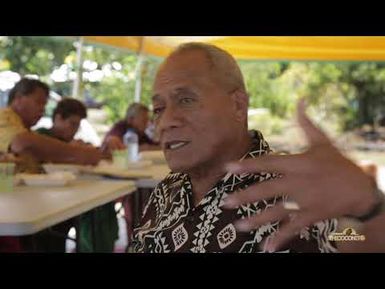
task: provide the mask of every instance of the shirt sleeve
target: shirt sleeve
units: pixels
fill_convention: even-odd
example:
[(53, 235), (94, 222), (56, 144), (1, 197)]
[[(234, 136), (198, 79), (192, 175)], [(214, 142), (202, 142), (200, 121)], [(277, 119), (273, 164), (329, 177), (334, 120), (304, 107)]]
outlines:
[(108, 133), (106, 135), (104, 141), (108, 138), (106, 137), (115, 136), (119, 138), (122, 139), (125, 133), (128, 128), (125, 122), (126, 121), (120, 121), (116, 123), (115, 123)]
[(0, 152), (8, 152), (10, 146), (14, 138), (19, 134), (27, 131), (18, 115), (10, 109), (0, 110)]

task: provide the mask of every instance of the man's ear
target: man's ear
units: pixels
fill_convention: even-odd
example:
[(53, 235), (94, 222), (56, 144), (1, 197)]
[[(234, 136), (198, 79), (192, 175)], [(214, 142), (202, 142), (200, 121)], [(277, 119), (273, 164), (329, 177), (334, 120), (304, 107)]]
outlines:
[(22, 95), (21, 97), (20, 93), (16, 93), (12, 101), (9, 105), (11, 106), (18, 107), (20, 104), (21, 99)]
[(232, 97), (234, 105), (236, 119), (239, 121), (243, 121), (247, 120), (248, 108), (249, 102), (249, 98), (248, 94), (244, 91), (240, 90), (236, 90), (236, 91), (232, 93)]

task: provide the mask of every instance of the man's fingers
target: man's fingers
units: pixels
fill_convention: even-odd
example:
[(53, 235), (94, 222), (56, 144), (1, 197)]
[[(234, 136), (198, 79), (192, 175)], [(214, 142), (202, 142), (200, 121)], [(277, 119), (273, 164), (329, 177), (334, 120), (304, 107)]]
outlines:
[(224, 207), (231, 209), (239, 206), (243, 204), (253, 203), (257, 201), (270, 199), (283, 194), (291, 194), (287, 190), (292, 184), (292, 180), (284, 177), (279, 179), (273, 179), (263, 182), (255, 184), (251, 186), (244, 190), (236, 192), (226, 197), (224, 201)]
[(300, 99), (302, 100), (298, 101), (297, 108), (297, 119), (299, 124), (303, 130), (308, 141), (309, 145), (311, 145), (330, 144), (330, 140), (325, 133), (312, 122), (307, 115), (305, 111), (306, 107), (304, 99)]

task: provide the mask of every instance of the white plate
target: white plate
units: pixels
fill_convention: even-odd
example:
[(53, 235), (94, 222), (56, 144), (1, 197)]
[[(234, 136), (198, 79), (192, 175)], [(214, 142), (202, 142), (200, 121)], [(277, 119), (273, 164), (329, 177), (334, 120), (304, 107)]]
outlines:
[(77, 178), (74, 174), (67, 172), (63, 173), (43, 174), (19, 174), (18, 177), (21, 182), (28, 186), (65, 186), (70, 184)]
[(53, 164), (49, 163), (51, 164), (43, 164), (43, 167), (44, 169), (48, 174), (58, 172), (70, 172), (74, 174), (79, 174), (79, 173), (82, 169), (85, 166), (70, 164)]

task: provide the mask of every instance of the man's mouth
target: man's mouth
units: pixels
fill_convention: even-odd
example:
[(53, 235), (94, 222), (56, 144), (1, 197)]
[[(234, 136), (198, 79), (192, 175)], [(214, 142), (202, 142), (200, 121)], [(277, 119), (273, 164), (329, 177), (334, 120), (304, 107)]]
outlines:
[(172, 141), (170, 142), (166, 142), (164, 146), (165, 150), (176, 150), (181, 148), (190, 143), (186, 141)]

